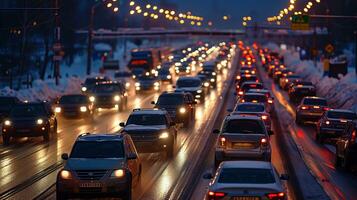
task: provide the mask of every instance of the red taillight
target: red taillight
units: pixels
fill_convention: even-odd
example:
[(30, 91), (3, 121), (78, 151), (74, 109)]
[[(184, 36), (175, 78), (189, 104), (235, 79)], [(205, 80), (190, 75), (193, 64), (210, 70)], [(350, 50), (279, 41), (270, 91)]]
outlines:
[(267, 196), (269, 200), (283, 200), (285, 196), (286, 195), (282, 192), (278, 193), (270, 193), (265, 195)]
[(355, 143), (356, 141), (356, 131), (355, 129), (352, 133), (351, 138), (351, 143)]
[(301, 109), (304, 110), (308, 109), (308, 106), (302, 106)]
[(219, 199), (225, 196), (225, 193), (221, 192), (217, 192), (209, 191), (208, 194), (209, 199), (208, 197), (209, 200), (214, 200)]
[(327, 107), (324, 107), (324, 111), (327, 111), (331, 109)]

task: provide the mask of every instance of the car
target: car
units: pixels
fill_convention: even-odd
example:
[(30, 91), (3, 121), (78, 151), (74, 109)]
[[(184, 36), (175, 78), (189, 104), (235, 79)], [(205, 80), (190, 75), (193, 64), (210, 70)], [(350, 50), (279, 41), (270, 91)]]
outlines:
[(199, 76), (203, 76), (207, 77), (205, 78), (206, 82), (205, 80), (204, 85), (206, 87), (211, 86), (209, 87), (216, 88), (217, 86), (217, 74), (214, 70), (210, 70), (209, 68), (204, 69), (206, 70), (201, 70), (198, 74)]
[(177, 75), (187, 75), (191, 74), (191, 68), (190, 64), (186, 61), (183, 61), (185, 62), (181, 62), (180, 64), (175, 64), (175, 71)]
[(166, 110), (156, 109), (134, 109), (128, 118), (126, 123), (123, 122), (119, 124), (123, 128), (121, 132), (124, 133), (129, 134), (133, 140), (135, 145), (139, 152), (147, 153), (150, 152), (166, 152), (167, 158), (172, 158), (174, 154), (175, 143), (177, 135), (176, 123), (170, 118)]
[(146, 91), (159, 91), (160, 89), (160, 80), (156, 77), (152, 75), (143, 75), (145, 76), (140, 76), (136, 78), (135, 89), (136, 93), (138, 93)]
[(183, 123), (183, 127), (188, 127), (193, 123), (195, 119), (196, 105), (197, 104), (193, 97), (194, 96), (190, 93), (184, 92), (163, 92), (159, 97), (157, 101), (158, 102), (151, 102), (151, 103), (156, 106), (154, 107), (160, 109), (164, 109), (168, 112), (170, 117), (177, 123)]
[(190, 76), (188, 77), (181, 77), (177, 80), (176, 85), (176, 91), (182, 91), (191, 93), (195, 99), (201, 102), (204, 102), (206, 93), (206, 89), (205, 89), (203, 84), (200, 78), (196, 77), (192, 77)]
[(352, 122), (348, 122), (347, 126), (346, 127), (342, 133), (340, 137), (337, 138), (335, 146), (336, 146), (335, 161), (335, 165), (337, 169), (350, 170), (353, 166), (357, 165), (357, 139), (356, 141), (357, 133), (357, 126), (356, 124)]
[(256, 69), (255, 67), (247, 66), (242, 66), (240, 69), (239, 73), (242, 74), (252, 74), (252, 75), (256, 74)]
[(161, 80), (159, 81), (173, 83), (173, 78), (172, 76), (169, 68), (162, 68), (158, 70), (158, 78)]
[(239, 102), (242, 103), (247, 102), (258, 103), (262, 103), (264, 104), (267, 111), (267, 112), (271, 113), (273, 109), (272, 101), (264, 94), (260, 93), (252, 93), (246, 92), (241, 98), (240, 96)]
[(293, 81), (301, 79), (300, 78), (300, 76), (291, 74), (291, 75), (282, 76), (279, 80), (279, 84), (280, 88), (285, 89), (283, 90), (288, 90), (289, 86)]
[(11, 108), (18, 103), (22, 102), (16, 97), (14, 96), (0, 96), (0, 122), (9, 115)]
[(79, 135), (72, 148), (70, 155), (66, 154), (61, 154), (64, 161), (64, 167), (58, 173), (56, 183), (56, 195), (57, 199), (93, 197), (111, 197), (120, 198), (126, 200), (130, 200), (132, 196), (132, 189), (133, 185), (140, 182), (142, 171), (141, 161), (137, 152), (134, 144), (130, 136), (126, 134), (104, 134), (102, 133), (94, 134), (87, 133)]
[(237, 75), (236, 78), (236, 86), (237, 88), (241, 87), (244, 82), (258, 82), (257, 76), (256, 75), (248, 74), (239, 74), (241, 75)]
[(92, 117), (92, 115), (94, 111), (94, 107), (93, 102), (90, 101), (87, 95), (81, 94), (67, 94), (69, 95), (64, 95), (60, 98), (55, 107), (55, 112), (58, 117), (58, 115), (69, 118), (74, 117), (84, 118), (87, 117)]
[(136, 79), (137, 77), (144, 76), (146, 71), (144, 70), (146, 69), (140, 68), (134, 68), (131, 70), (132, 76), (133, 77), (131, 78)]
[(209, 71), (213, 73), (214, 71), (216, 74), (216, 75), (220, 72), (220, 68), (219, 70), (217, 66), (214, 62), (206, 62), (204, 63), (203, 63), (201, 72), (202, 71)]
[(296, 120), (295, 118), (296, 123), (300, 125), (307, 121), (317, 122), (322, 116), (325, 111), (329, 110), (328, 103), (327, 105), (327, 101), (325, 98), (317, 97), (304, 97), (301, 102), (297, 107), (296, 112)]
[(264, 89), (264, 88), (263, 84), (258, 82), (247, 81), (243, 83), (240, 87), (238, 86), (236, 87), (237, 93), (239, 97), (243, 96), (248, 90), (253, 89)]
[(323, 143), (327, 140), (335, 139), (341, 136), (341, 135), (345, 129), (348, 122), (357, 122), (357, 114), (352, 111), (348, 110), (340, 109), (331, 109), (327, 111), (326, 111), (321, 118), (317, 124), (316, 139), (319, 143)]
[(246, 92), (249, 93), (258, 93), (263, 94), (269, 99), (267, 100), (271, 100), (272, 103), (274, 99), (274, 96), (272, 95), (270, 90), (264, 89), (250, 89)]
[(273, 132), (267, 130), (263, 121), (261, 117), (248, 115), (228, 115), (223, 122), (221, 130), (214, 130), (214, 133), (218, 134), (218, 135), (215, 147), (215, 157), (214, 162), (216, 167), (218, 167), (219, 163), (223, 161), (230, 160), (251, 160), (249, 159), (271, 161), (271, 155), (270, 136)]
[(227, 110), (232, 113), (229, 114), (231, 115), (251, 115), (261, 117), (267, 129), (268, 130), (272, 130), (271, 123), (271, 119), (270, 115), (266, 110), (266, 108), (264, 104), (262, 103), (254, 103), (247, 102), (243, 103), (238, 103), (233, 110)]
[(92, 90), (96, 84), (103, 82), (110, 81), (110, 79), (106, 77), (98, 76), (97, 77), (93, 77), (87, 78), (86, 79), (82, 85), (81, 90), (84, 93), (88, 93), (92, 92)]
[(45, 141), (49, 141), (51, 133), (57, 133), (57, 120), (55, 114), (52, 109), (48, 102), (33, 102), (31, 103), (20, 103), (13, 106), (8, 117), (4, 120), (2, 128), (2, 135), (4, 144), (7, 145), (9, 144), (12, 137), (37, 137), (42, 136)]
[(288, 75), (292, 75), (294, 73), (290, 70), (285, 68), (276, 68), (278, 69), (274, 71), (273, 78), (276, 83), (279, 83), (281, 77), (284, 77)]
[(124, 83), (125, 83), (125, 87), (128, 89), (132, 85), (133, 81), (132, 76), (133, 76), (131, 72), (127, 71), (118, 71), (114, 73), (114, 78), (116, 81), (120, 81)]
[(209, 184), (207, 194), (206, 192), (205, 200), (231, 199), (232, 200), (259, 200), (257, 199), (266, 200), (286, 200), (287, 196), (282, 183), (282, 180), (288, 180), (289, 178), (287, 174), (279, 175), (272, 163), (263, 161), (225, 161), (220, 164), (214, 176), (211, 174), (205, 174), (204, 178), (211, 180)]
[(115, 108), (119, 110), (119, 111), (123, 111), (127, 106), (127, 101), (128, 103), (127, 96), (128, 96), (125, 87), (124, 83), (115, 81), (109, 81), (107, 82), (103, 82), (95, 85), (94, 89), (93, 87), (93, 92), (90, 94), (89, 99), (94, 105), (95, 109), (101, 109), (105, 108), (108, 109)]
[(288, 91), (289, 98), (292, 102), (296, 103), (301, 101), (303, 97), (308, 96), (316, 96), (316, 89), (314, 85), (310, 82), (296, 82), (291, 85)]

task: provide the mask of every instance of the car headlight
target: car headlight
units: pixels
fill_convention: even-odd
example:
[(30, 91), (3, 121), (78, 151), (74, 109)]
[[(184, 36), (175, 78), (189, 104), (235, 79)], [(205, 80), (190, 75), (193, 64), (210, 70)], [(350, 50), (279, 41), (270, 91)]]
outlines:
[(87, 87), (83, 87), (80, 89), (84, 92), (87, 91)]
[(130, 87), (130, 83), (126, 82), (128, 83), (125, 83), (125, 85), (127, 88)]
[(158, 87), (160, 85), (159, 82), (155, 82), (154, 85), (154, 86)]
[(136, 77), (136, 75), (132, 75), (132, 78), (135, 79)]
[(171, 75), (167, 75), (167, 79), (171, 79), (173, 77)]
[(60, 173), (60, 177), (63, 179), (71, 179), (72, 177), (71, 172), (67, 170), (62, 170)]
[(210, 79), (211, 82), (215, 82), (215, 79)]
[(202, 93), (202, 90), (197, 90), (197, 93)]
[(139, 81), (138, 83), (137, 81), (135, 84), (136, 87), (139, 87), (140, 85)]
[(169, 134), (166, 132), (164, 132), (160, 134), (159, 138), (161, 139), (165, 139), (169, 137)]
[(182, 107), (179, 109), (180, 114), (181, 113), (182, 114), (186, 113), (186, 108)]
[(4, 123), (5, 126), (11, 126), (11, 121), (9, 120), (5, 120)]
[(38, 126), (39, 125), (43, 124), (44, 121), (42, 119), (38, 119), (37, 122)]
[(80, 109), (81, 112), (86, 112), (87, 111), (87, 107), (85, 106), (81, 106)]
[(92, 103), (93, 102), (95, 101), (95, 97), (94, 96), (90, 96), (89, 99)]
[(114, 101), (120, 101), (120, 96), (119, 95), (115, 95), (114, 97)]
[(205, 87), (209, 87), (210, 84), (207, 82), (205, 82), (204, 85)]
[(213, 76), (217, 75), (216, 72), (212, 72), (212, 75), (215, 75)]
[(61, 107), (55, 107), (55, 111), (56, 113), (60, 113), (61, 111)]
[(120, 178), (124, 177), (125, 175), (125, 173), (123, 169), (116, 169), (118, 170), (114, 170), (111, 175), (111, 177)]

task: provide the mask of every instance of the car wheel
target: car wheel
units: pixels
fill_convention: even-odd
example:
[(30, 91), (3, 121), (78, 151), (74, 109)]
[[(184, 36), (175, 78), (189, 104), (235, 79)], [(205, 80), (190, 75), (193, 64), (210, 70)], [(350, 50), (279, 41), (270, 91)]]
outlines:
[(6, 134), (3, 134), (2, 136), (3, 140), (3, 144), (5, 145), (9, 145), (10, 143), (10, 141), (11, 137)]
[(131, 200), (132, 198), (132, 186), (131, 188), (132, 183), (131, 182), (132, 182), (131, 179), (127, 189), (127, 191), (122, 197), (120, 194), (119, 198), (121, 198), (123, 200)]

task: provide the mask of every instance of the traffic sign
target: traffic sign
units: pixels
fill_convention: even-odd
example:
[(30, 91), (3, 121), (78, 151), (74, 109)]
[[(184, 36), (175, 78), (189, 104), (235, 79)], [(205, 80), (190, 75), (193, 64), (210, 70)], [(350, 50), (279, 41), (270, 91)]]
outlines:
[(291, 29), (294, 30), (308, 30), (310, 29), (309, 25), (310, 17), (307, 15), (292, 15), (291, 20)]
[(332, 44), (328, 44), (327, 46), (326, 44), (325, 50), (326, 52), (331, 54), (334, 50), (334, 46)]

